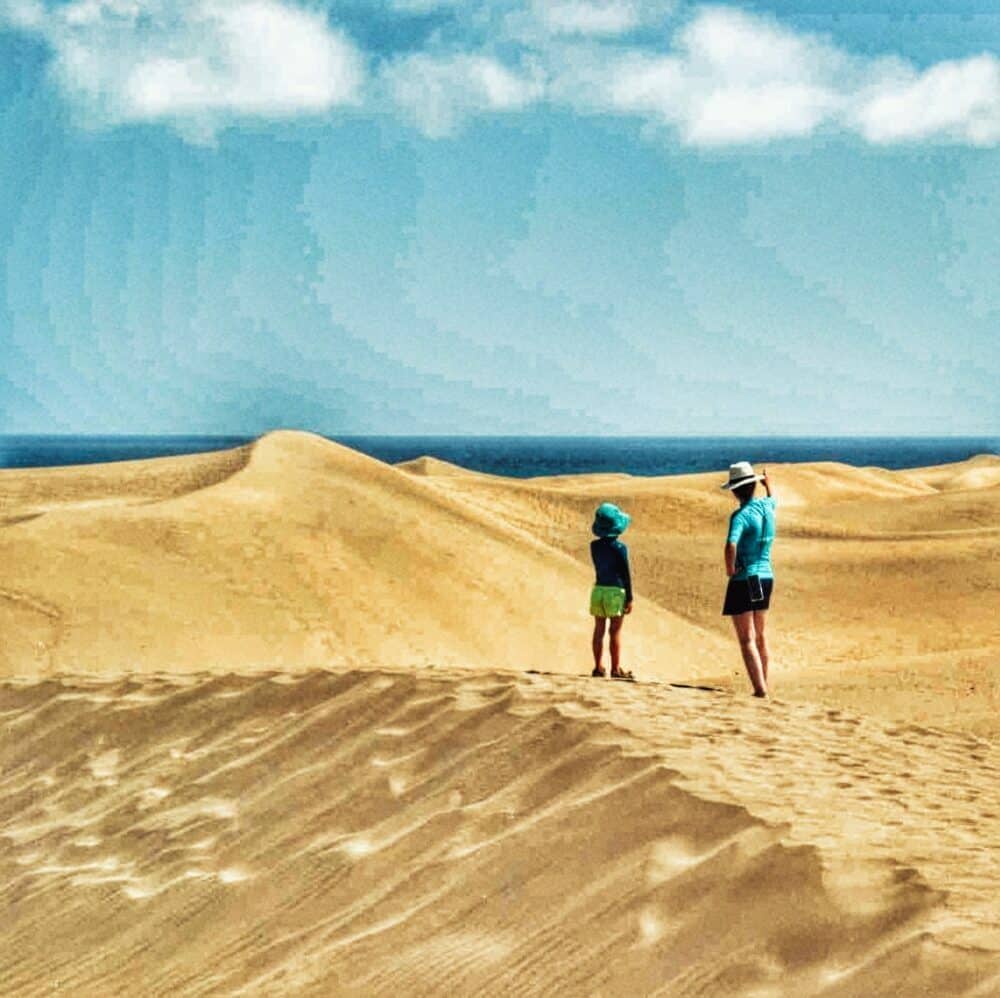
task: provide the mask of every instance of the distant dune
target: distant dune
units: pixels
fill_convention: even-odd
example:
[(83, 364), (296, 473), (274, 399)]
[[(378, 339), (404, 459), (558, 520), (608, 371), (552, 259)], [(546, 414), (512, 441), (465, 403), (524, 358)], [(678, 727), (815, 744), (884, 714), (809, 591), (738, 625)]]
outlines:
[[(891, 471), (832, 463), (770, 466), (779, 502), (779, 535), (774, 552), (778, 585), (770, 618), (778, 695), (814, 697), (842, 706), (995, 736), (1000, 733), (1000, 515), (1000, 455), (981, 455), (966, 462), (924, 470)], [(720, 614), (722, 589), (722, 543), (733, 500), (719, 489), (719, 473), (654, 478), (622, 476), (610, 481), (584, 476), (523, 480), (470, 476), (437, 476), (427, 479), (443, 495), (454, 496), (518, 525), (587, 566), (586, 532), (594, 505), (605, 499), (621, 504), (634, 516), (627, 539), (633, 556), (639, 601), (634, 620), (638, 620), (650, 600), (729, 644), (709, 671), (689, 674), (741, 690), (745, 682), (728, 623)]]
[[(219, 668), (301, 668), (323, 663), (454, 664), (585, 672), (589, 669), (588, 567), (540, 542), (532, 525), (439, 492), (412, 475), (316, 436), (287, 432), (268, 435), (246, 449), (205, 458), (145, 462), (149, 474), (131, 465), (81, 473), (78, 493), (71, 473), (0, 473), (6, 527), (0, 534), (0, 613), (9, 639), (0, 653), (3, 673)], [(715, 636), (663, 609), (649, 604), (630, 629), (631, 649), (649, 675), (681, 679), (710, 669), (723, 647)], [(684, 660), (661, 654), (670, 647), (684, 649)]]
[[(1000, 994), (1000, 748), (1000, 482), (1000, 457), (987, 455), (947, 467), (894, 472), (828, 463), (770, 467), (779, 499), (776, 595), (771, 620), (774, 702), (750, 699), (729, 622), (721, 617), (723, 532), (733, 504), (714, 474), (653, 478), (601, 474), (511, 481), (423, 458), (395, 468), (310, 434), (277, 431), (232, 452), (101, 466), (0, 472), (0, 994), (332, 995), (521, 994), (864, 996)], [(633, 685), (589, 678), (589, 526), (595, 505), (606, 499), (628, 508), (637, 600), (624, 632), (626, 662), (645, 682)]]
[(1000, 458), (991, 454), (983, 454), (961, 462), (914, 470), (907, 473), (912, 478), (939, 490), (977, 489), (1000, 486)]
[(431, 456), (422, 456), (415, 459), (398, 463), (394, 466), (399, 469), (416, 475), (433, 476), (474, 476), (480, 473)]

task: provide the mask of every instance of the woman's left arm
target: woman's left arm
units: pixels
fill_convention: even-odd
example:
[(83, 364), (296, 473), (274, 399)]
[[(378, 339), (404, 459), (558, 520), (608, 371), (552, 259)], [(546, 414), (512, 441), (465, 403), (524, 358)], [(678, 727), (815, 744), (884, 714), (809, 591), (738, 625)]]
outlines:
[(741, 513), (742, 508), (731, 513), (724, 553), (725, 568), (727, 577), (731, 577), (737, 572), (737, 544), (740, 539), (743, 529)]
[(732, 577), (736, 571), (736, 567), (737, 548), (735, 544), (727, 542), (724, 550), (724, 554), (726, 573), (727, 577)]

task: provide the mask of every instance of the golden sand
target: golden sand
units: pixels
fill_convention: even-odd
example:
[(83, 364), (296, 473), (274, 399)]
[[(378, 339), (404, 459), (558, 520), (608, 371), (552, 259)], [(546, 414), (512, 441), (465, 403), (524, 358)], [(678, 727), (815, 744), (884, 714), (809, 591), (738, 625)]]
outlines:
[[(772, 630), (774, 702), (751, 699), (728, 621), (721, 617), (723, 529), (732, 504), (711, 474), (652, 479), (602, 475), (512, 481), (426, 459), (393, 468), (309, 434), (278, 432), (233, 452), (93, 467), (0, 473), (0, 933), (0, 994), (215, 994), (1000, 995), (1000, 752), (999, 748), (1000, 457), (902, 473), (825, 464), (769, 467), (780, 504)], [(637, 605), (624, 630), (626, 663), (646, 681), (636, 686), (589, 679), (589, 520), (603, 499), (628, 508)]]

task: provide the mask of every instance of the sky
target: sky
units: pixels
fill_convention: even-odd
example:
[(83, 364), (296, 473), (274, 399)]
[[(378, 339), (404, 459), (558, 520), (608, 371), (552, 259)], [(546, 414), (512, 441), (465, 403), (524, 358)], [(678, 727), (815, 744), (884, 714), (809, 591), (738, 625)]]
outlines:
[(0, 433), (199, 433), (255, 435), (280, 426), (337, 434), (826, 435), (997, 435), (1000, 427), (1000, 16), (995, 0), (884, 0), (879, 15), (859, 0), (689, 4), (667, 0), (341, 0), (0, 0)]

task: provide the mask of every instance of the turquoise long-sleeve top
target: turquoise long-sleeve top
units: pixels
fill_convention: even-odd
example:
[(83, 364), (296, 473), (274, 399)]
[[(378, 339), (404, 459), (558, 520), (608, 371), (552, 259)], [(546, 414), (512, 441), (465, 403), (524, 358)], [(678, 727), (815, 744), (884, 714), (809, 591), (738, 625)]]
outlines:
[(770, 554), (776, 532), (775, 501), (773, 497), (752, 498), (731, 515), (727, 542), (737, 546), (736, 572), (731, 578), (739, 580), (755, 575), (765, 578), (774, 578)]

